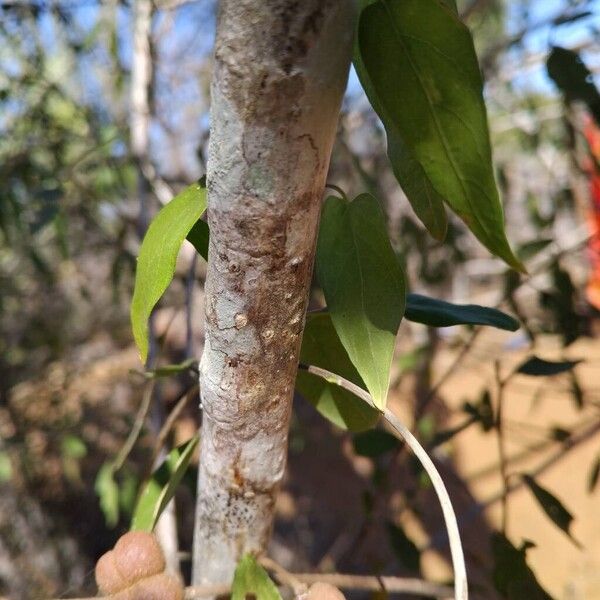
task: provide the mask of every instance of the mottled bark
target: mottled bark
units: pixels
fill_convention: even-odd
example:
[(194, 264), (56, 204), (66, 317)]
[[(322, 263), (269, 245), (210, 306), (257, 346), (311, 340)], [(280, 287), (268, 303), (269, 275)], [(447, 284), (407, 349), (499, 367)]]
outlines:
[(354, 13), (353, 0), (221, 0), (219, 11), (212, 90), (211, 125), (208, 170), (208, 217), (211, 230), (206, 296), (206, 339), (200, 374), (203, 405), (200, 469), (195, 533), (193, 583), (229, 582), (241, 553), (265, 551), (270, 536), (276, 494), (285, 469), (289, 420), (299, 352), (312, 271), (320, 207), (342, 97), (347, 78), (351, 51)]

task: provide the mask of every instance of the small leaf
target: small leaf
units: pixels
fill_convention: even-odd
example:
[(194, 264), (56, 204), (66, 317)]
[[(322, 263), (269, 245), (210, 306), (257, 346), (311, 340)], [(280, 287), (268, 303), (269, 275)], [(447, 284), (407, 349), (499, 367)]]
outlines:
[(316, 264), (317, 276), (323, 290), (334, 327), (350, 359), (366, 385), (378, 408), (385, 405), (389, 383), (390, 369), (395, 343), (395, 339), (405, 306), (405, 286), (403, 272), (388, 238), (384, 216), (376, 199), (368, 194), (362, 194), (349, 203), (338, 197), (330, 197), (324, 202), (317, 251)]
[(391, 546), (401, 563), (411, 571), (416, 573), (420, 573), (420, 552), (414, 542), (408, 538), (403, 530), (399, 527), (392, 523), (387, 523), (387, 530)]
[(114, 468), (112, 464), (107, 462), (103, 464), (98, 473), (95, 482), (95, 489), (100, 501), (100, 506), (105, 518), (106, 523), (109, 528), (115, 527), (119, 519), (119, 489), (114, 477)]
[(589, 494), (593, 493), (600, 477), (600, 456), (598, 456), (593, 464), (589, 474), (587, 488)]
[(582, 361), (581, 360), (571, 361), (549, 361), (533, 356), (519, 366), (515, 372), (532, 376), (550, 376), (560, 374), (571, 370)]
[[(299, 370), (296, 381), (296, 389), (305, 398), (326, 418), (339, 427), (353, 431), (360, 431), (372, 427), (378, 420), (380, 415), (352, 393), (315, 375)], [(308, 314), (301, 347), (300, 362), (320, 367), (341, 376), (366, 390), (366, 386), (350, 360), (338, 337), (330, 317), (328, 313)]]
[(13, 470), (10, 455), (4, 451), (0, 451), (0, 483), (4, 483), (10, 480), (12, 477)]
[(503, 534), (495, 533), (492, 538), (492, 548), (494, 560), (493, 580), (495, 589), (505, 598), (509, 600), (552, 600), (551, 596), (540, 585), (534, 573), (526, 563), (526, 552), (532, 546), (531, 542), (525, 541), (520, 548), (516, 548)]
[(399, 448), (401, 444), (395, 436), (383, 430), (373, 429), (354, 436), (353, 441), (354, 450), (357, 455), (371, 458), (375, 458), (389, 451)]
[(509, 331), (515, 331), (519, 329), (519, 322), (512, 317), (496, 309), (475, 305), (459, 305), (428, 297), (417, 294), (408, 294), (407, 298), (405, 316), (407, 320), (421, 323), (435, 327), (446, 327), (456, 325), (486, 325)]
[(74, 435), (65, 435), (61, 441), (61, 453), (65, 456), (78, 460), (86, 456), (87, 452), (87, 448), (82, 439)]
[(248, 600), (251, 598), (255, 600), (281, 600), (281, 596), (276, 586), (267, 573), (256, 561), (252, 555), (246, 554), (240, 560), (236, 568), (233, 579), (231, 600)]
[(518, 270), (524, 271), (524, 267), (512, 252), (505, 235), (503, 212), (495, 182), (481, 75), (470, 32), (454, 12), (438, 0), (381, 0), (365, 5), (360, 13), (358, 27), (358, 51), (364, 70), (369, 78), (365, 89), (388, 130), (392, 124), (403, 147), (425, 175), (416, 181), (425, 181), (454, 211), (488, 249)]
[(572, 541), (579, 547), (579, 544), (572, 536), (570, 532), (570, 526), (573, 520), (573, 516), (555, 496), (536, 482), (530, 475), (523, 475), (523, 480), (530, 490), (547, 516), (551, 519), (554, 524), (567, 534)]
[(531, 258), (546, 248), (549, 244), (553, 242), (553, 238), (541, 238), (522, 244), (517, 250), (517, 255), (521, 260), (525, 261)]
[(152, 310), (171, 282), (175, 271), (177, 255), (183, 242), (206, 208), (206, 189), (198, 183), (193, 183), (160, 210), (148, 228), (140, 249), (137, 265), (134, 291), (130, 313), (132, 327), (135, 340), (143, 362), (147, 359), (148, 348), (148, 320)]
[(199, 437), (195, 436), (187, 442), (172, 450), (162, 464), (152, 475), (150, 479), (146, 484), (141, 494), (132, 519), (131, 530), (152, 531), (160, 515), (175, 493), (176, 489), (185, 473), (198, 441)]
[(187, 239), (195, 248), (200, 255), (208, 262), (209, 234), (209, 228), (208, 223), (200, 219), (193, 225), (193, 226), (187, 235)]

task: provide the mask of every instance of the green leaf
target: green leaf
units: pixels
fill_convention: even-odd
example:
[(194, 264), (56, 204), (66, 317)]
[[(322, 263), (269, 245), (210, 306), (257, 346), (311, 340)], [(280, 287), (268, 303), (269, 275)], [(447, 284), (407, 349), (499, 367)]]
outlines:
[(148, 320), (154, 307), (169, 285), (173, 277), (178, 253), (183, 242), (206, 208), (206, 189), (199, 183), (193, 183), (160, 210), (150, 225), (141, 246), (137, 264), (134, 292), (131, 305), (130, 316), (134, 337), (144, 363), (148, 352)]
[(403, 272), (388, 238), (384, 216), (376, 199), (368, 194), (362, 194), (350, 202), (331, 196), (324, 202), (317, 249), (316, 265), (317, 277), (322, 288), (333, 324), (340, 340), (378, 407), (385, 405), (389, 382), (389, 376), (396, 335), (405, 307), (405, 285)]
[(132, 519), (131, 530), (152, 531), (160, 515), (175, 493), (176, 489), (185, 473), (198, 441), (199, 437), (195, 436), (187, 442), (172, 450), (162, 464), (152, 475), (150, 479), (146, 484), (141, 494)]
[(579, 547), (579, 543), (572, 537), (570, 530), (571, 523), (575, 519), (572, 515), (564, 506), (558, 498), (541, 486), (529, 475), (523, 475), (523, 480), (534, 496), (545, 513), (555, 525), (565, 532), (570, 539)]
[[(350, 392), (315, 375), (299, 370), (296, 381), (296, 388), (299, 393), (315, 406), (322, 415), (340, 428), (360, 431), (370, 428), (378, 421), (380, 414)], [(300, 362), (326, 369), (347, 379), (366, 390), (365, 384), (350, 360), (346, 351), (341, 343), (328, 313), (308, 314), (302, 341)]]
[(424, 172), (426, 180), (489, 250), (518, 270), (526, 270), (514, 255), (505, 236), (503, 211), (495, 184), (482, 80), (470, 32), (454, 12), (439, 0), (379, 0), (363, 8), (360, 14), (358, 28), (358, 50), (370, 85), (365, 86), (375, 109), (388, 127), (393, 124), (403, 145)]
[(403, 565), (407, 567), (410, 571), (420, 573), (420, 552), (414, 542), (407, 537), (404, 531), (393, 523), (387, 523), (387, 529), (390, 543), (396, 555)]
[(87, 448), (82, 439), (74, 435), (68, 434), (61, 439), (61, 453), (65, 456), (75, 459), (81, 459), (87, 455)]
[(554, 46), (547, 60), (548, 74), (565, 96), (567, 102), (580, 101), (586, 104), (596, 121), (600, 126), (600, 94), (593, 81), (593, 76), (581, 59), (578, 53), (571, 50)]
[(550, 361), (542, 359), (536, 356), (532, 356), (519, 366), (515, 372), (532, 376), (550, 376), (560, 374), (571, 370), (582, 361), (581, 360), (569, 361)]
[(10, 457), (8, 453), (4, 451), (0, 451), (0, 483), (4, 483), (8, 481), (12, 478), (13, 471), (12, 464)]
[(187, 235), (187, 239), (195, 248), (200, 255), (207, 261), (208, 259), (209, 235), (209, 228), (208, 223), (200, 219), (193, 225), (193, 226)]
[(534, 573), (526, 563), (526, 552), (532, 546), (532, 542), (524, 542), (520, 548), (516, 548), (505, 536), (499, 533), (495, 533), (492, 538), (492, 548), (494, 560), (493, 580), (495, 589), (505, 598), (509, 600), (552, 600), (551, 596), (541, 587)]
[(107, 462), (103, 464), (98, 473), (95, 482), (95, 489), (100, 501), (100, 506), (105, 518), (106, 523), (109, 528), (115, 527), (119, 519), (119, 489), (114, 477), (114, 468), (112, 464)]
[(179, 363), (167, 365), (151, 370), (145, 371), (144, 375), (149, 378), (158, 378), (169, 377), (180, 373), (189, 371), (198, 364), (198, 358), (191, 358)]
[(357, 455), (371, 458), (375, 458), (385, 453), (398, 448), (402, 444), (395, 436), (385, 431), (376, 429), (373, 429), (359, 434), (355, 435), (353, 439), (354, 450)]
[[(364, 65), (358, 45), (358, 35), (355, 35), (355, 44), (353, 62), (363, 88), (373, 108), (381, 118), (386, 131), (387, 141), (387, 153), (395, 176), (402, 188), (417, 215), (434, 238), (441, 241), (445, 238), (448, 224), (442, 196), (434, 189), (422, 166), (416, 159), (402, 139), (392, 119), (387, 116), (382, 106), (379, 102), (368, 72)], [(375, 0), (363, 0), (362, 5), (373, 4)]]
[(405, 318), (409, 320), (435, 327), (446, 327), (456, 325), (486, 325), (509, 331), (515, 331), (519, 329), (519, 322), (512, 317), (496, 309), (475, 305), (459, 305), (428, 297), (417, 294), (408, 294), (406, 305)]
[(233, 579), (231, 600), (246, 600), (250, 598), (257, 600), (281, 600), (281, 596), (276, 586), (267, 573), (256, 561), (252, 555), (246, 554), (240, 560), (236, 568)]

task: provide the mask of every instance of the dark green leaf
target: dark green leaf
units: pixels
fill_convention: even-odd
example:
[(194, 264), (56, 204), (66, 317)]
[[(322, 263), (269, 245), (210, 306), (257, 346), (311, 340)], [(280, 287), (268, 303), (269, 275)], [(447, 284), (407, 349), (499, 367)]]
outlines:
[(554, 46), (547, 60), (547, 67), (548, 73), (565, 96), (567, 102), (580, 101), (586, 104), (596, 121), (600, 126), (600, 94), (593, 81), (593, 75), (585, 65), (576, 51)]
[[(396, 130), (402, 147), (420, 167), (414, 170), (425, 175), (415, 181), (424, 189), (423, 179), (463, 220), (484, 245), (514, 268), (524, 271), (522, 264), (513, 254), (505, 235), (503, 213), (494, 178), (482, 80), (470, 32), (461, 22), (457, 15), (439, 0), (379, 0), (364, 7), (360, 14), (358, 28), (359, 74), (362, 66), (368, 77), (366, 90), (385, 125)], [(430, 213), (438, 215), (439, 209), (431, 208)], [(429, 218), (426, 222), (429, 228), (435, 219)]]
[(587, 489), (590, 494), (594, 492), (600, 476), (600, 456), (598, 456), (592, 466), (588, 479), (588, 484)]
[(530, 475), (523, 475), (523, 480), (530, 490), (547, 516), (551, 519), (554, 524), (567, 534), (572, 541), (577, 545), (579, 545), (577, 541), (573, 538), (570, 532), (570, 526), (573, 520), (573, 516), (555, 496), (536, 482)]
[(569, 371), (582, 361), (578, 360), (574, 361), (549, 361), (533, 356), (527, 360), (518, 367), (516, 372), (527, 375), (534, 376), (550, 376), (560, 374)]
[(531, 258), (546, 248), (554, 240), (551, 238), (541, 238), (522, 244), (517, 250), (517, 255), (521, 260), (525, 261)]
[[(354, 431), (360, 431), (372, 427), (377, 421), (380, 415), (352, 393), (315, 375), (299, 370), (296, 382), (296, 390), (316, 407), (318, 411), (337, 426)], [(329, 313), (308, 314), (301, 347), (300, 362), (320, 367), (344, 377), (366, 390), (366, 386), (350, 360), (335, 331)]]
[(160, 515), (175, 493), (176, 489), (185, 473), (198, 441), (199, 437), (195, 436), (187, 442), (172, 450), (162, 464), (152, 475), (150, 479), (146, 484), (141, 494), (132, 519), (131, 530), (152, 531)]
[(418, 573), (420, 572), (420, 552), (414, 542), (408, 538), (403, 530), (399, 527), (392, 523), (387, 523), (387, 529), (391, 546), (401, 563), (411, 571)]
[(208, 259), (209, 235), (209, 226), (204, 220), (199, 219), (193, 226), (187, 235), (187, 239), (195, 248), (200, 255), (207, 261)]
[(281, 596), (277, 588), (267, 573), (256, 561), (252, 555), (246, 554), (240, 560), (236, 568), (233, 579), (231, 600), (248, 600), (251, 598), (257, 600), (281, 600)]
[(183, 241), (206, 208), (206, 189), (196, 182), (187, 188), (161, 209), (148, 228), (140, 249), (136, 270), (135, 285), (130, 314), (133, 332), (142, 360), (146, 360), (148, 349), (148, 320), (152, 310), (169, 285), (174, 275), (177, 256)]
[(493, 579), (496, 590), (505, 598), (509, 600), (552, 600), (551, 596), (541, 587), (534, 573), (526, 563), (526, 550), (533, 545), (526, 541), (520, 548), (516, 548), (505, 536), (499, 533), (495, 533), (492, 538), (492, 548), (494, 559)]
[(384, 216), (376, 198), (364, 193), (350, 202), (332, 196), (326, 199), (323, 209), (317, 251), (316, 263), (317, 277), (322, 287), (334, 327), (348, 355), (367, 387), (378, 407), (385, 405), (389, 382), (389, 376), (396, 335), (405, 307), (405, 288), (403, 272), (388, 238)]
[(459, 305), (428, 297), (417, 294), (408, 294), (406, 304), (405, 319), (436, 327), (445, 327), (462, 324), (475, 325), (486, 325), (509, 331), (516, 331), (519, 327), (519, 323), (512, 317), (496, 309), (475, 305)]
[(113, 528), (117, 523), (119, 519), (119, 489), (114, 477), (114, 468), (112, 463), (105, 463), (100, 469), (96, 477), (95, 484), (95, 489), (100, 501), (100, 506), (105, 518), (106, 523), (109, 528)]
[(400, 441), (393, 435), (385, 431), (376, 429), (374, 429), (355, 435), (353, 439), (354, 450), (357, 455), (374, 458), (392, 450), (397, 449), (400, 445)]

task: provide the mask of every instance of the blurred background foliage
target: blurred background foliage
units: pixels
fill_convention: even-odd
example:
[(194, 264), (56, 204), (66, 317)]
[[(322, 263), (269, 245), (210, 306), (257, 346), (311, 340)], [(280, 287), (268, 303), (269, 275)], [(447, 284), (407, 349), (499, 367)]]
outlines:
[[(147, 376), (133, 346), (128, 317), (137, 249), (150, 217), (178, 190), (204, 173), (209, 122), (209, 88), (216, 5), (212, 0), (155, 0), (146, 53), (152, 70), (146, 87), (148, 144), (142, 155), (132, 152), (133, 0), (1, 0), (0, 5), (0, 592), (12, 598), (43, 598), (93, 593), (92, 564), (128, 525), (136, 494), (160, 452), (156, 440), (167, 416), (177, 407), (168, 436), (171, 445), (189, 439), (200, 422), (194, 394), (195, 373), (189, 362), (158, 377)], [(523, 278), (489, 256), (455, 219), (443, 244), (432, 239), (413, 215), (388, 166), (383, 130), (352, 71), (328, 179), (352, 194), (371, 190), (385, 205), (392, 241), (408, 272), (411, 289), (454, 301), (498, 306), (518, 317), (523, 327), (515, 335), (457, 326), (443, 330), (403, 324), (390, 399), (428, 445), (448, 480), (462, 521), (474, 598), (600, 598), (598, 520), (592, 501), (598, 478), (600, 444), (598, 311), (600, 307), (600, 252), (597, 241), (600, 211), (598, 93), (600, 3), (590, 0), (463, 0), (458, 7), (473, 33), (484, 76), (498, 181), (505, 206), (508, 234), (530, 271)], [(354, 436), (331, 427), (298, 397), (290, 440), (290, 472), (278, 503), (273, 555), (296, 568), (420, 575), (444, 581), (451, 577), (440, 514), (427, 481), (407, 452), (381, 432)], [(178, 262), (177, 277), (153, 318), (154, 353), (150, 367), (162, 367), (201, 356), (204, 267), (186, 246)], [(187, 573), (194, 488), (193, 468), (176, 496), (178, 540), (182, 570)], [(146, 397), (150, 415), (130, 455), (121, 450)], [(518, 371), (534, 354), (555, 361), (538, 372)], [(550, 521), (583, 543), (579, 550), (555, 529)], [(538, 474), (555, 493), (539, 487)]]

